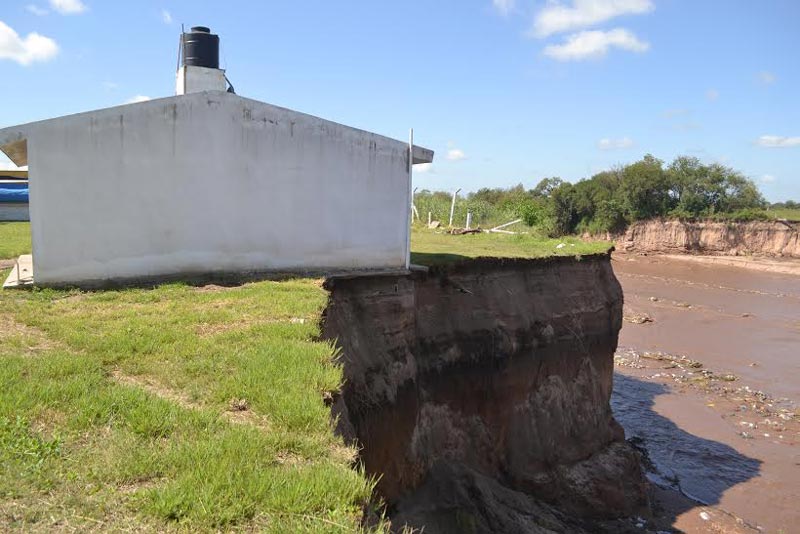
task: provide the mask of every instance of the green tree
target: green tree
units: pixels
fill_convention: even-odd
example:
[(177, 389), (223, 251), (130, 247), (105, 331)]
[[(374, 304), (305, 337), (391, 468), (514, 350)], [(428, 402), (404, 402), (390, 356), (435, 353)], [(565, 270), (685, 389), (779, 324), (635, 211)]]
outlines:
[(723, 168), (719, 171), (725, 175), (723, 194), (723, 201), (720, 207), (723, 211), (730, 212), (744, 210), (748, 209), (752, 210), (765, 208), (767, 204), (754, 182), (733, 169), (719, 166)]
[(560, 236), (574, 233), (578, 222), (575, 207), (575, 190), (573, 185), (567, 182), (564, 182), (550, 192), (550, 201), (552, 213), (552, 224), (551, 235), (556, 236)]
[(617, 194), (617, 198), (625, 211), (627, 218), (632, 221), (646, 219), (666, 215), (674, 206), (675, 202), (673, 197), (670, 193), (671, 185), (667, 174), (663, 168), (662, 161), (648, 154), (643, 159), (624, 168), (622, 175), (622, 181)]
[(564, 183), (562, 179), (558, 177), (543, 178), (534, 188), (531, 192), (534, 197), (550, 197), (553, 191), (558, 188)]
[(589, 229), (594, 232), (619, 232), (625, 229), (627, 221), (626, 220), (624, 210), (621, 204), (615, 200), (602, 200), (597, 204), (596, 214)]

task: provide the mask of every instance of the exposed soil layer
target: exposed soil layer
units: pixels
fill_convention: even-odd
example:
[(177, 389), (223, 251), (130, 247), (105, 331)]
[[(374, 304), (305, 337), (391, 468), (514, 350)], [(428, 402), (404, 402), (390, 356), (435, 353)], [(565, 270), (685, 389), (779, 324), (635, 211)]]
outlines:
[(704, 221), (692, 222), (673, 220), (651, 220), (632, 224), (624, 235), (616, 239), (619, 250), (629, 252), (668, 253), (686, 253), (735, 256), (740, 255), (759, 255), (800, 258), (800, 224), (796, 223), (774, 221), (741, 223)]
[[(638, 453), (626, 440), (609, 407), (614, 369), (613, 357), (622, 320), (622, 293), (606, 254), (586, 257), (533, 260), (480, 259), (402, 276), (365, 276), (327, 280), (331, 295), (322, 334), (340, 345), (346, 383), (334, 406), (340, 434), (362, 446), (361, 459), (368, 473), (381, 477), (377, 490), (386, 501), (396, 528), (405, 524), (431, 532), (595, 532), (603, 520), (649, 514), (647, 489)], [(619, 523), (611, 531), (625, 531)]]

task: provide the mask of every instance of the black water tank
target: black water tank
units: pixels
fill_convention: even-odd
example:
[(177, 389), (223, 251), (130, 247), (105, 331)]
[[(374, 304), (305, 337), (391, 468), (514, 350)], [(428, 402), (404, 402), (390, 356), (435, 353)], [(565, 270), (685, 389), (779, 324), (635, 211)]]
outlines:
[(219, 37), (211, 33), (209, 28), (200, 26), (190, 28), (190, 32), (182, 34), (183, 62), (183, 66), (196, 66), (219, 69)]

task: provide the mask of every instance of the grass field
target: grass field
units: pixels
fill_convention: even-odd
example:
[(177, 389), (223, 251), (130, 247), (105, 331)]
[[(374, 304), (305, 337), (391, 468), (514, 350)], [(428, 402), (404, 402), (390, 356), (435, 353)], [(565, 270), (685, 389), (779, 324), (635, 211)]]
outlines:
[[(317, 279), (251, 282), (234, 288), (167, 284), (156, 288), (83, 292), (76, 290), (0, 290), (0, 531), (188, 531), (359, 532), (363, 508), (369, 504), (374, 482), (352, 466), (356, 453), (333, 434), (324, 397), (339, 388), (342, 378), (331, 344), (317, 340), (319, 318), (328, 296)], [(545, 256), (555, 254), (582, 254), (606, 249), (607, 243), (582, 244), (574, 240), (543, 240), (528, 236), (484, 235), (452, 236), (424, 230), (413, 231), (414, 261), (429, 264), (476, 256)], [(12, 257), (27, 251), (27, 225), (0, 225), (1, 256)]]
[(770, 209), (768, 213), (774, 218), (781, 219), (786, 219), (792, 221), (800, 221), (800, 209)]
[(22, 254), (28, 254), (31, 250), (30, 223), (26, 222), (0, 222), (0, 259), (6, 259), (15, 258)]
[(412, 231), (412, 263), (427, 265), (441, 264), (468, 258), (483, 257), (514, 257), (529, 258), (544, 257), (556, 255), (572, 256), (604, 252), (613, 244), (607, 242), (589, 242), (573, 237), (550, 239), (532, 235), (486, 234), (449, 235), (440, 230), (436, 231), (415, 227)]

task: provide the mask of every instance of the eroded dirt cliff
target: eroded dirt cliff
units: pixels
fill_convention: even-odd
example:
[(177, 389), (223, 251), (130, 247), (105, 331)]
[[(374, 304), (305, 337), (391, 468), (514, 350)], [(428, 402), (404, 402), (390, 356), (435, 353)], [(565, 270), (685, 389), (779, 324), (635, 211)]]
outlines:
[(800, 224), (775, 221), (738, 223), (732, 222), (688, 222), (673, 220), (652, 220), (632, 224), (623, 236), (619, 236), (616, 240), (619, 249), (628, 252), (685, 253), (716, 255), (761, 255), (800, 258)]
[(622, 314), (622, 293), (606, 254), (591, 257), (538, 260), (475, 260), (405, 276), (377, 276), (333, 279), (326, 282), (331, 294), (322, 334), (340, 345), (346, 383), (334, 406), (339, 432), (361, 446), (361, 459), (368, 473), (381, 477), (377, 490), (387, 503), (394, 525), (426, 526), (425, 532), (583, 532), (586, 519), (604, 519), (639, 514), (647, 510), (646, 488), (637, 453), (624, 440), (623, 430), (613, 417), (609, 403), (612, 388), (613, 360)]

